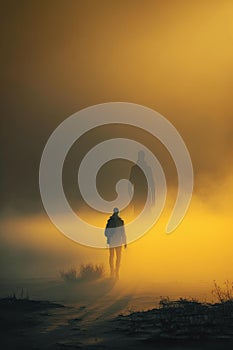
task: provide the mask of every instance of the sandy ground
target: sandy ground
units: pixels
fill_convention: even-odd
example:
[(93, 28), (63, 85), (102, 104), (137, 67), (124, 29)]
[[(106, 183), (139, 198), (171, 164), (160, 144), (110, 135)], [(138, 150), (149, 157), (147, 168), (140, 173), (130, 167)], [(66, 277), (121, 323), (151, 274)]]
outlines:
[[(123, 287), (120, 282), (107, 278), (102, 280), (90, 282), (68, 283), (54, 281), (45, 284), (40, 281), (33, 289), (28, 281), (28, 285), (24, 283), (33, 293), (28, 296), (32, 299), (50, 300), (60, 302), (65, 307), (50, 307), (50, 305), (42, 305), (36, 308), (20, 309), (14, 308), (6, 312), (7, 323), (4, 319), (4, 312), (1, 312), (1, 328), (3, 332), (1, 337), (2, 341), (3, 349), (70, 349), (139, 349), (143, 348), (152, 349), (156, 348), (165, 350), (170, 349), (194, 349), (192, 350), (209, 348), (206, 344), (200, 345), (187, 344), (183, 347), (172, 344), (166, 345), (145, 343), (141, 337), (134, 334), (133, 338), (121, 331), (115, 317), (121, 314), (126, 315), (135, 310), (149, 309), (155, 307), (159, 299), (159, 295), (154, 297), (139, 293), (135, 286)], [(7, 293), (16, 287), (8, 283), (1, 290), (2, 294)], [(210, 349), (221, 349), (216, 344), (212, 344)]]
[[(116, 281), (107, 278), (100, 281), (84, 283), (67, 283), (57, 282), (51, 283), (44, 288), (40, 290), (39, 284), (32, 294), (39, 294), (41, 299), (54, 295), (54, 299), (64, 301), (64, 307), (40, 307), (35, 310), (32, 308), (26, 311), (21, 309), (11, 309), (11, 316), (8, 312), (8, 324), (4, 331), (4, 349), (14, 349), (20, 347), (27, 349), (54, 349), (67, 348), (72, 349), (83, 348), (87, 349), (96, 348), (119, 348), (120, 344), (124, 343), (124, 347), (132, 348), (134, 341), (116, 332), (116, 326), (113, 320), (117, 315), (129, 313), (132, 309), (131, 304), (133, 297), (132, 291), (125, 289), (123, 293)], [(23, 291), (18, 291), (19, 295)], [(133, 301), (137, 304), (137, 299)]]

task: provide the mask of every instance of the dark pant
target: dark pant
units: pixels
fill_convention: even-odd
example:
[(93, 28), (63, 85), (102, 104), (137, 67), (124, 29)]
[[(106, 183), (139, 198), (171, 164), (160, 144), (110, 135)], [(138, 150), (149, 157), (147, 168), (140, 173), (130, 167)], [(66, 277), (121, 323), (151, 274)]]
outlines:
[(116, 275), (117, 276), (119, 275), (119, 271), (121, 259), (121, 255), (122, 247), (120, 246), (111, 248), (109, 248), (110, 255), (109, 256), (109, 262), (111, 273), (112, 276), (114, 273), (114, 254), (116, 254), (116, 263), (115, 267)]

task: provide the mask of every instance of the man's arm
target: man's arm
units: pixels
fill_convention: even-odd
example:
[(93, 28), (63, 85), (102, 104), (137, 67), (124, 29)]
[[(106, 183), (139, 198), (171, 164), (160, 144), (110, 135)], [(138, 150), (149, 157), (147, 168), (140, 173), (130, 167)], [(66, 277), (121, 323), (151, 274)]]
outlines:
[(124, 222), (123, 223), (121, 227), (122, 244), (123, 243), (126, 249), (127, 246), (127, 240), (125, 231)]
[(106, 226), (105, 231), (104, 233), (106, 237), (108, 237), (108, 228)]
[(132, 166), (129, 179), (128, 190), (129, 195), (132, 196), (134, 190), (135, 176), (135, 166)]
[(110, 241), (108, 240), (110, 240), (111, 232), (109, 228), (109, 220), (108, 220), (105, 228), (105, 232), (104, 233), (107, 238), (107, 243), (108, 245)]

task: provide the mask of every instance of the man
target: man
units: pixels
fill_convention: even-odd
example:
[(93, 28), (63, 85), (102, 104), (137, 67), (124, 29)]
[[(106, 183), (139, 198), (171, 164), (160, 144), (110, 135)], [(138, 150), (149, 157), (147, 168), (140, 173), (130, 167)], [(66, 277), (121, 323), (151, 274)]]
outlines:
[[(138, 151), (138, 158), (137, 162), (131, 169), (130, 176), (129, 180), (131, 184), (129, 183), (128, 192), (131, 196), (132, 192), (132, 187), (134, 191), (133, 194), (133, 199), (131, 203), (133, 211), (133, 215), (138, 216), (142, 211), (146, 201), (149, 200), (151, 207), (155, 205), (155, 185), (152, 170), (145, 160), (145, 155), (144, 151)], [(148, 177), (148, 183), (146, 178), (145, 173)]]
[[(119, 212), (119, 208), (114, 208), (113, 213), (108, 220), (107, 223), (105, 230), (105, 235), (107, 238), (107, 244), (109, 244), (109, 262), (111, 274), (111, 277), (116, 277), (118, 280), (119, 276), (119, 271), (121, 258), (122, 246), (123, 244), (125, 248), (127, 247), (126, 236), (124, 226), (124, 221), (118, 216)], [(114, 269), (114, 255), (116, 255), (116, 260), (115, 271)]]

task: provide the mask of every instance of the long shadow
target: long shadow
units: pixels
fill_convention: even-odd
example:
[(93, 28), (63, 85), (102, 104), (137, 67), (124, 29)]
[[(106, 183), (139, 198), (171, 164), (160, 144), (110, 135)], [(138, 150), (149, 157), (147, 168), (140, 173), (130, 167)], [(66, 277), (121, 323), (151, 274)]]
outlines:
[(106, 308), (105, 308), (103, 313), (101, 314), (101, 318), (106, 319), (110, 318), (117, 315), (118, 314), (124, 310), (125, 310), (129, 303), (132, 299), (133, 294), (129, 294), (120, 298), (115, 301), (110, 305)]

